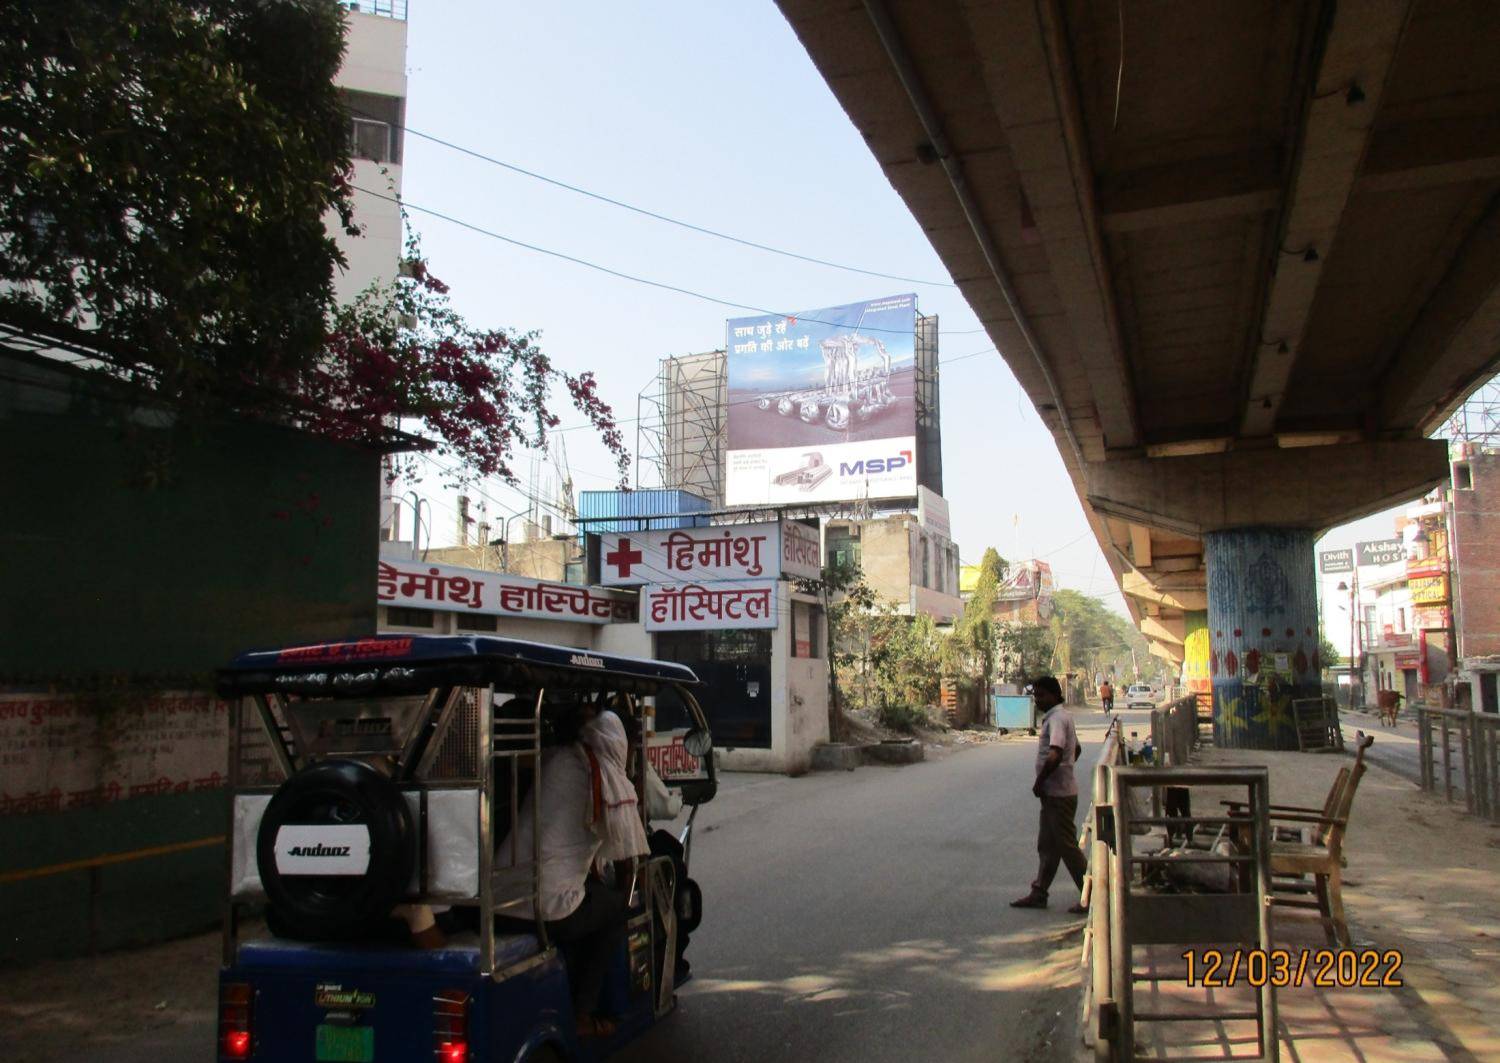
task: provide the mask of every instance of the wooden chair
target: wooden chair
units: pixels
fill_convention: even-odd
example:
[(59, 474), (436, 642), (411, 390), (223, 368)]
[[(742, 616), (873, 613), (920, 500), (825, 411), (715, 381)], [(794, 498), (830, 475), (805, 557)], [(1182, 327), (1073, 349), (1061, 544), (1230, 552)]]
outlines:
[[(1342, 870), (1347, 865), (1343, 853), (1343, 841), (1359, 782), (1366, 770), (1364, 755), (1375, 738), (1357, 732), (1355, 764), (1338, 772), (1323, 809), (1270, 805), (1270, 824), (1297, 823), (1309, 825), (1310, 829), (1303, 841), (1271, 841), (1270, 857), (1272, 877), (1283, 881), (1273, 883), (1273, 903), (1279, 906), (1317, 910), (1331, 944), (1349, 947), (1352, 943), (1344, 913), (1342, 898)], [(1305, 899), (1304, 876), (1312, 876), (1316, 900)], [(1234, 815), (1245, 806), (1236, 802), (1226, 802)]]

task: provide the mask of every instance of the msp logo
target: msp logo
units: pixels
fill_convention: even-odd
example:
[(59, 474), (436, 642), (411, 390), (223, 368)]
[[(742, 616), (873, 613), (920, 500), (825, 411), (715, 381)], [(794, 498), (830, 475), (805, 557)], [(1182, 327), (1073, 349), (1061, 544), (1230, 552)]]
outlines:
[(840, 462), (840, 476), (847, 478), (879, 475), (897, 471), (910, 465), (913, 457), (912, 451), (904, 450), (892, 456), (863, 459), (852, 462)]

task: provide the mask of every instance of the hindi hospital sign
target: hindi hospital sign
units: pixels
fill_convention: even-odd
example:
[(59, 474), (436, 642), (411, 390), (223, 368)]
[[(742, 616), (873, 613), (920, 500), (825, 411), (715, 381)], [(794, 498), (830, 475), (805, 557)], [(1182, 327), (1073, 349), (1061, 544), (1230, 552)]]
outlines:
[(793, 521), (764, 523), (604, 534), (600, 535), (600, 582), (607, 586), (635, 586), (651, 584), (708, 583), (747, 580), (774, 580), (783, 575), (814, 579), (821, 573), (821, 547), (817, 530)]
[(751, 629), (774, 628), (778, 626), (780, 607), (780, 580), (769, 579), (714, 582), (707, 584), (654, 584), (646, 586), (642, 592), (641, 607), (645, 630), (651, 632), (726, 629)]
[(383, 559), (378, 562), (377, 597), (384, 604), (504, 616), (595, 624), (635, 621), (637, 615), (635, 603), (625, 596), (604, 590), (418, 561)]

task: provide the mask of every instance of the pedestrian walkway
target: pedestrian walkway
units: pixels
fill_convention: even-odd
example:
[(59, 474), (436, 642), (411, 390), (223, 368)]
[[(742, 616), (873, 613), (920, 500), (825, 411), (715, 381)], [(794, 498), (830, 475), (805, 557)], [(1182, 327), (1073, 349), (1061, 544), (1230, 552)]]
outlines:
[(1382, 722), (1377, 709), (1341, 709), (1341, 723), (1346, 746), (1351, 744), (1355, 732), (1360, 730), (1377, 737), (1377, 742), (1367, 755), (1367, 760), (1397, 774), (1414, 783), (1419, 783), (1421, 775), (1418, 731), (1410, 709), (1405, 711), (1394, 727), (1387, 726)]
[[(1303, 1063), (1432, 1063), (1500, 1060), (1500, 829), (1466, 816), (1379, 765), (1378, 759), (1359, 786), (1345, 843), (1348, 865), (1343, 895), (1356, 950), (1399, 950), (1401, 988), (1286, 988), (1277, 992), (1282, 1059)], [(1265, 764), (1269, 770), (1272, 803), (1320, 806), (1336, 771), (1350, 759), (1339, 755), (1204, 749), (1198, 762), (1225, 767)], [(1232, 1024), (1151, 1024), (1138, 1028), (1142, 1049), (1155, 1056), (1227, 1059), (1253, 1051), (1252, 1039)], [(1277, 907), (1274, 911), (1275, 946), (1294, 952), (1327, 948), (1321, 927), (1309, 914)], [(1159, 1011), (1186, 1000), (1178, 987), (1159, 982), (1153, 991), (1137, 994), (1137, 1009)], [(1373, 729), (1376, 750), (1405, 738), (1400, 724), (1396, 731)], [(1234, 1004), (1242, 990), (1219, 990), (1215, 1008)], [(1201, 988), (1193, 1002), (1204, 1003)]]

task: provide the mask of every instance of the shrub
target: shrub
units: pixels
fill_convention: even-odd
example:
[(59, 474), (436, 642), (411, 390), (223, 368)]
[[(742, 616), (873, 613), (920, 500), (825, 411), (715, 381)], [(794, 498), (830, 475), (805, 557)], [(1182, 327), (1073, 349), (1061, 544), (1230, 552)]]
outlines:
[(883, 727), (906, 734), (912, 734), (918, 726), (927, 724), (929, 720), (925, 708), (899, 704), (884, 704), (877, 711), (877, 720)]

